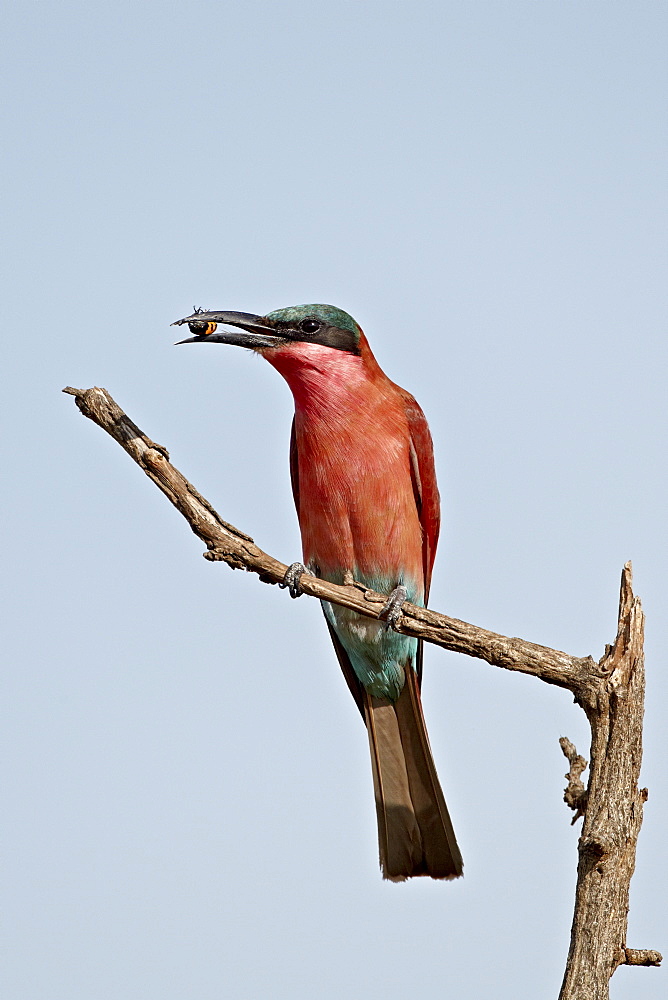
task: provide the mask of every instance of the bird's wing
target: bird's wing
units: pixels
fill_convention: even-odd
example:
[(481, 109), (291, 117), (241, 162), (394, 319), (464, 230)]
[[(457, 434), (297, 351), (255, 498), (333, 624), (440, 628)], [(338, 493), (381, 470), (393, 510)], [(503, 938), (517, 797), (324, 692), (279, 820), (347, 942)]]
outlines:
[[(424, 603), (427, 607), (432, 572), (440, 528), (440, 499), (436, 479), (432, 439), (426, 419), (423, 412), (415, 400), (409, 393), (402, 390), (410, 437), (411, 474), (415, 499), (423, 534), (422, 550), (424, 579)], [(423, 642), (419, 639), (416, 659), (417, 685), (421, 685), (423, 664)]]
[(440, 499), (436, 480), (432, 440), (426, 419), (420, 407), (410, 394), (404, 393), (405, 407), (410, 437), (411, 474), (415, 499), (419, 517), (423, 532), (423, 564), (425, 588), (425, 606), (428, 599), (431, 578), (440, 528)]

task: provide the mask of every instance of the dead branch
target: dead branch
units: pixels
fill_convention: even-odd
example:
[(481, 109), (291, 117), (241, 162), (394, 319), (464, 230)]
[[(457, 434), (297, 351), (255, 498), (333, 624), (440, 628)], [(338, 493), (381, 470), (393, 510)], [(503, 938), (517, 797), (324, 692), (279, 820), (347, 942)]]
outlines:
[[(85, 391), (68, 387), (63, 391), (74, 396), (81, 412), (105, 430), (119, 443), (185, 518), (193, 531), (206, 545), (205, 559), (225, 562), (233, 569), (244, 569), (258, 574), (263, 582), (277, 584), (283, 581), (288, 566), (259, 549), (251, 537), (222, 519), (214, 509), (170, 462), (167, 450), (147, 437), (120, 408), (106, 390), (95, 387)], [(483, 659), (493, 665), (534, 675), (547, 682), (572, 690), (580, 702), (595, 704), (596, 688), (601, 676), (598, 666), (591, 657), (580, 658), (516, 638), (503, 636), (406, 602), (396, 630), (454, 651)], [(299, 581), (304, 594), (335, 603), (373, 618), (377, 618), (388, 597), (369, 590), (357, 581), (344, 586), (335, 585), (305, 573)]]
[(590, 774), (583, 828), (578, 847), (579, 857), (575, 908), (568, 959), (560, 1000), (606, 1000), (609, 996), (609, 979), (620, 964), (657, 964), (656, 953), (626, 949), (630, 881), (635, 867), (636, 845), (648, 792), (638, 787), (642, 753), (642, 730), (645, 680), (643, 647), (644, 618), (639, 599), (632, 594), (631, 566), (627, 563), (622, 574), (617, 635), (613, 645), (607, 647), (601, 663), (606, 679), (599, 687), (596, 706), (585, 706), (592, 733)]
[[(609, 1000), (609, 979), (619, 965), (660, 965), (659, 952), (626, 948), (629, 887), (635, 864), (635, 852), (647, 790), (638, 788), (644, 703), (643, 615), (639, 599), (632, 594), (630, 562), (626, 564), (622, 576), (617, 637), (598, 663), (591, 656), (577, 657), (516, 638), (507, 637), (406, 602), (396, 630), (453, 651), (485, 660), (495, 666), (532, 675), (548, 683), (569, 689), (588, 716), (592, 733), (590, 778), (586, 791), (580, 777), (587, 765), (568, 739), (559, 740), (570, 765), (564, 801), (585, 821), (579, 843), (579, 860), (575, 908), (567, 966), (559, 1000)], [(62, 391), (74, 396), (80, 411), (110, 434), (126, 451), (175, 506), (206, 546), (205, 558), (257, 573), (263, 583), (282, 584), (288, 566), (261, 550), (248, 535), (222, 519), (214, 509), (170, 462), (167, 450), (150, 439), (124, 413), (105, 389), (94, 387), (85, 391), (68, 387)], [(387, 598), (354, 581), (340, 587), (305, 573), (299, 582), (305, 594), (349, 608), (371, 618), (377, 618)]]
[(574, 745), (566, 737), (561, 737), (559, 741), (561, 747), (571, 766), (569, 771), (565, 776), (568, 780), (568, 784), (564, 794), (564, 800), (569, 807), (575, 811), (571, 826), (584, 814), (586, 808), (587, 794), (581, 779), (581, 775), (587, 766), (587, 761), (578, 754)]
[(634, 966), (651, 966), (658, 967), (662, 961), (662, 956), (659, 952), (651, 950), (643, 950), (624, 948), (625, 957), (622, 964)]

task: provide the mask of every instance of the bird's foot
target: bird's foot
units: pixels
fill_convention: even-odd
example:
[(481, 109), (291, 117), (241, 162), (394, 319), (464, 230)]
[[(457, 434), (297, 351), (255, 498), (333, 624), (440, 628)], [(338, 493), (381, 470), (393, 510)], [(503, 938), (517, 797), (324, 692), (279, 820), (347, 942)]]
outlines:
[(303, 592), (300, 582), (301, 577), (306, 571), (305, 566), (300, 562), (294, 562), (287, 569), (282, 582), (278, 584), (280, 588), (289, 590), (290, 596), (294, 599), (302, 596)]
[(400, 619), (403, 605), (407, 600), (407, 588), (402, 585), (398, 585), (391, 593), (387, 601), (380, 612), (379, 617), (381, 620), (385, 621), (387, 629), (395, 627)]

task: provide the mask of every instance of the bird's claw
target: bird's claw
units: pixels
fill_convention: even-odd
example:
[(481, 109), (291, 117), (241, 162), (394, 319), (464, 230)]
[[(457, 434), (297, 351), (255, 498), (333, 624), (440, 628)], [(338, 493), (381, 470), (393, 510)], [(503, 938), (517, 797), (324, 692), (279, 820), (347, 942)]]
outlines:
[(287, 569), (282, 582), (278, 584), (281, 589), (287, 588), (292, 599), (302, 596), (303, 592), (300, 582), (301, 577), (306, 571), (305, 566), (300, 562), (294, 562)]
[(379, 614), (379, 618), (385, 622), (387, 629), (396, 627), (401, 616), (403, 604), (407, 601), (407, 588), (402, 585), (398, 585), (391, 593), (387, 601)]

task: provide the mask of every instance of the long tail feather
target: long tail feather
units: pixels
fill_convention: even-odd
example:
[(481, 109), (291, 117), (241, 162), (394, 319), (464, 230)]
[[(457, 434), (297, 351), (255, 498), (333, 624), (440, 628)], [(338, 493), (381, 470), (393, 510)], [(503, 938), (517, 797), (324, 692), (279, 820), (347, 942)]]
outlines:
[(463, 863), (432, 758), (422, 710), (417, 677), (412, 669), (407, 668), (404, 688), (396, 702), (364, 695), (365, 718), (369, 736), (378, 824), (380, 862), (383, 876), (391, 881), (401, 881), (412, 876), (428, 876), (438, 879), (451, 879), (463, 874)]

